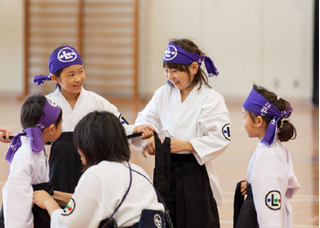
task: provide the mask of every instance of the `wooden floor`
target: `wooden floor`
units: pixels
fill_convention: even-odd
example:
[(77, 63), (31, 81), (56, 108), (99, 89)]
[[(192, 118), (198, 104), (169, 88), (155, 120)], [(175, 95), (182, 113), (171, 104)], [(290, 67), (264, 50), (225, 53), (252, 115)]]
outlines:
[[(287, 143), (292, 155), (295, 173), (301, 185), (301, 189), (297, 193), (294, 198), (290, 200), (293, 210), (293, 217), (294, 227), (300, 227), (304, 228), (315, 227), (319, 227), (319, 112), (318, 107), (314, 107), (310, 101), (303, 101), (290, 101), (294, 107), (294, 111), (291, 118), (291, 122), (295, 125), (298, 133), (297, 139)], [(243, 118), (241, 109), (243, 101), (242, 99), (225, 99), (230, 112), (232, 121), (232, 140), (227, 150), (219, 157), (215, 161), (215, 167), (219, 177), (225, 200), (225, 205), (219, 207), (219, 211), (222, 228), (231, 228), (233, 216), (233, 196), (236, 183), (246, 177), (247, 165), (258, 142), (258, 139), (249, 139), (242, 124)], [(0, 99), (0, 128), (7, 128), (16, 133), (21, 130), (19, 117), (22, 101), (12, 98), (7, 98), (2, 96)], [(144, 108), (145, 102), (128, 102), (110, 99), (111, 102), (117, 106), (119, 110), (131, 124), (134, 122), (138, 112)], [(154, 164), (153, 157), (145, 159), (140, 153), (133, 151), (131, 161), (143, 167), (151, 178)], [(2, 188), (7, 178), (8, 172), (8, 165), (4, 158), (7, 148), (7, 144), (0, 143), (0, 188)]]

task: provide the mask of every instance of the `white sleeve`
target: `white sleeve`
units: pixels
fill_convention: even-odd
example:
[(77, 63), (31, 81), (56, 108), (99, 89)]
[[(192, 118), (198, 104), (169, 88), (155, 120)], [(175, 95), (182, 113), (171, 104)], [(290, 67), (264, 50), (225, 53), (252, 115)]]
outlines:
[(209, 104), (203, 106), (201, 114), (199, 120), (200, 129), (204, 136), (197, 138), (191, 139), (190, 142), (197, 153), (194, 154), (199, 164), (202, 165), (222, 154), (226, 149), (230, 141), (231, 122), (229, 114), (227, 109), (224, 103), (217, 104), (217, 106)]
[[(9, 177), (3, 189), (3, 205), (5, 221), (5, 227), (31, 227), (33, 224), (33, 220), (32, 207), (33, 199), (32, 176), (33, 171), (34, 173), (34, 168), (28, 159), (21, 157), (15, 156), (11, 164)], [(17, 153), (20, 151), (18, 149)]]
[(251, 181), (253, 197), (259, 225), (260, 228), (267, 228), (282, 227), (282, 218), (284, 214), (285, 206), (284, 207), (285, 200), (285, 196), (286, 182), (284, 178), (281, 174), (277, 173), (277, 166), (280, 165), (275, 157), (270, 150), (265, 153), (260, 154), (265, 149), (261, 149), (257, 157), (253, 168)]
[[(149, 124), (153, 126), (158, 133), (162, 130), (162, 126), (159, 114), (159, 108), (157, 100), (158, 93), (158, 89), (152, 98), (144, 109), (145, 110), (140, 111), (137, 118), (135, 122), (135, 126), (137, 126), (145, 124)], [(131, 140), (131, 143), (135, 150), (139, 151), (141, 150), (143, 145), (146, 141), (147, 140), (142, 140), (138, 137)]]
[(103, 216), (100, 206), (100, 201), (96, 198), (94, 194), (99, 195), (101, 192), (102, 187), (98, 179), (95, 175), (84, 174), (85, 178), (81, 178), (77, 187), (70, 201), (64, 210), (55, 210), (51, 219), (51, 227), (63, 228), (64, 227), (72, 228), (85, 227), (98, 227), (101, 221)]
[[(120, 112), (118, 110), (116, 106), (112, 104), (107, 100), (101, 97), (101, 104), (99, 106), (99, 111), (107, 111), (112, 113), (121, 121), (122, 121), (121, 116), (122, 116)], [(131, 135), (135, 127), (134, 125), (130, 125), (123, 123), (122, 124), (126, 132), (126, 135)]]

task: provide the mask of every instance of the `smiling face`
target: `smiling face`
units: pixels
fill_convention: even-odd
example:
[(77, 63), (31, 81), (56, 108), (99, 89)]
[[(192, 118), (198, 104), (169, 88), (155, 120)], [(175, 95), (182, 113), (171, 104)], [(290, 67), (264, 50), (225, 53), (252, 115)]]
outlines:
[(52, 77), (55, 82), (59, 83), (59, 84), (61, 88), (61, 92), (64, 94), (78, 94), (80, 93), (84, 83), (86, 77), (83, 65), (76, 64), (78, 65), (72, 65), (63, 69), (61, 73), (59, 78), (53, 77)]

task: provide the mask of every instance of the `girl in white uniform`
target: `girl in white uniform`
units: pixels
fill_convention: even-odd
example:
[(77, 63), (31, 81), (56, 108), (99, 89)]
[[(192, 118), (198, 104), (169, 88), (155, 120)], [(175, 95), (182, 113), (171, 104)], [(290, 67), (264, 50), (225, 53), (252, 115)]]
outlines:
[[(21, 124), (24, 129), (14, 137), (7, 153), (6, 158), (11, 163), (9, 176), (2, 191), (3, 205), (4, 219), (5, 227), (18, 227), (31, 228), (35, 227), (50, 228), (50, 218), (47, 212), (37, 207), (33, 207), (33, 190), (45, 189), (52, 194), (52, 190), (49, 186), (49, 169), (46, 152), (43, 145), (48, 141), (53, 142), (59, 137), (62, 131), (62, 112), (59, 106), (48, 100), (42, 95), (33, 95), (26, 98), (22, 106), (21, 115)], [(1, 227), (3, 227), (3, 221), (1, 221)]]
[[(250, 161), (247, 172), (247, 180), (238, 184), (238, 198), (235, 203), (239, 202), (241, 204), (235, 206), (240, 214), (235, 213), (234, 227), (240, 228), (244, 227), (248, 228), (263, 227), (278, 227), (289, 228), (293, 227), (292, 222), (292, 209), (289, 201), (300, 187), (294, 172), (290, 153), (284, 142), (296, 138), (296, 128), (288, 121), (293, 109), (288, 102), (262, 87), (254, 85), (252, 90), (245, 102), (243, 106), (244, 110), (244, 125), (249, 137), (257, 137), (260, 141)], [(242, 195), (248, 195), (245, 201), (239, 197), (242, 191)]]
[[(95, 111), (87, 115), (77, 124), (74, 134), (74, 141), (86, 170), (80, 179), (74, 194), (64, 194), (57, 192), (62, 201), (69, 202), (65, 209), (60, 209), (58, 204), (53, 199), (50, 195), (43, 191), (36, 191), (34, 194), (34, 203), (43, 209), (47, 209), (51, 217), (51, 227), (59, 228), (86, 227), (94, 228), (99, 226), (100, 222), (105, 219), (110, 218), (117, 206), (121, 205), (113, 217), (116, 220), (119, 227), (138, 227), (142, 209), (150, 209), (164, 212), (164, 206), (158, 202), (157, 195), (152, 185), (143, 177), (136, 172), (132, 172), (132, 178), (130, 178), (129, 164), (131, 169), (147, 176), (141, 167), (128, 163), (130, 156), (130, 150), (124, 130), (115, 116), (108, 112), (99, 112)], [(164, 221), (160, 221), (162, 225), (156, 227), (164, 227)], [(122, 204), (120, 203), (124, 197), (125, 194), (126, 196)], [(127, 193), (128, 185), (131, 185), (130, 189)]]
[(119, 118), (126, 130), (127, 135), (143, 132), (142, 138), (147, 137), (146, 134), (152, 135), (149, 129), (153, 130), (152, 126), (140, 126), (136, 127), (132, 125), (127, 125), (125, 120), (114, 105), (102, 97), (93, 92), (85, 90), (83, 87), (86, 77), (81, 57), (75, 48), (68, 46), (62, 46), (55, 49), (50, 56), (48, 66), (50, 73), (46, 75), (38, 75), (34, 77), (34, 83), (38, 85), (42, 84), (47, 80), (52, 80), (57, 83), (57, 89), (46, 97), (57, 103), (62, 108), (64, 121), (62, 126), (63, 132), (61, 136), (52, 146), (49, 159), (50, 169), (50, 183), (55, 190), (66, 192), (73, 193), (81, 174), (82, 165), (78, 153), (73, 144), (73, 131), (76, 124), (88, 113), (96, 110), (101, 111), (109, 111)]
[[(218, 72), (211, 59), (201, 52), (195, 43), (187, 39), (170, 41), (163, 56), (163, 65), (168, 84), (159, 88), (143, 111), (138, 114), (135, 124), (152, 124), (160, 136), (164, 133), (168, 147), (163, 149), (169, 150), (169, 159), (165, 159), (168, 163), (164, 172), (171, 174), (164, 177), (167, 181), (164, 185), (169, 186), (169, 191), (161, 193), (169, 209), (174, 227), (220, 227), (217, 206), (222, 204), (223, 200), (217, 174), (214, 168), (213, 160), (225, 151), (230, 141), (230, 116), (223, 97), (208, 84), (208, 78), (200, 67), (203, 60), (209, 76), (217, 76)], [(143, 153), (147, 152), (157, 157), (155, 141), (151, 139), (143, 148)], [(156, 168), (163, 165), (163, 161), (156, 162)], [(153, 180), (164, 178), (158, 178), (156, 173)], [(155, 183), (156, 187), (162, 187)]]

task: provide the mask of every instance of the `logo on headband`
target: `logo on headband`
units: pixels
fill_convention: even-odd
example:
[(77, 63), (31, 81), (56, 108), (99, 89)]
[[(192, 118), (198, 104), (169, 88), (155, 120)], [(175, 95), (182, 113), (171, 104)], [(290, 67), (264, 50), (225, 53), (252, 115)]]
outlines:
[(172, 46), (174, 45), (169, 45), (166, 49), (164, 55), (164, 60), (168, 60), (167, 61), (174, 59), (177, 55), (178, 53), (176, 47)]
[(57, 103), (54, 102), (48, 99), (47, 100), (48, 102), (51, 106), (56, 107), (57, 107)]
[(57, 56), (59, 61), (64, 62), (70, 62), (74, 61), (77, 57), (77, 55), (75, 51), (69, 47), (64, 47), (66, 48), (62, 48), (59, 52)]

